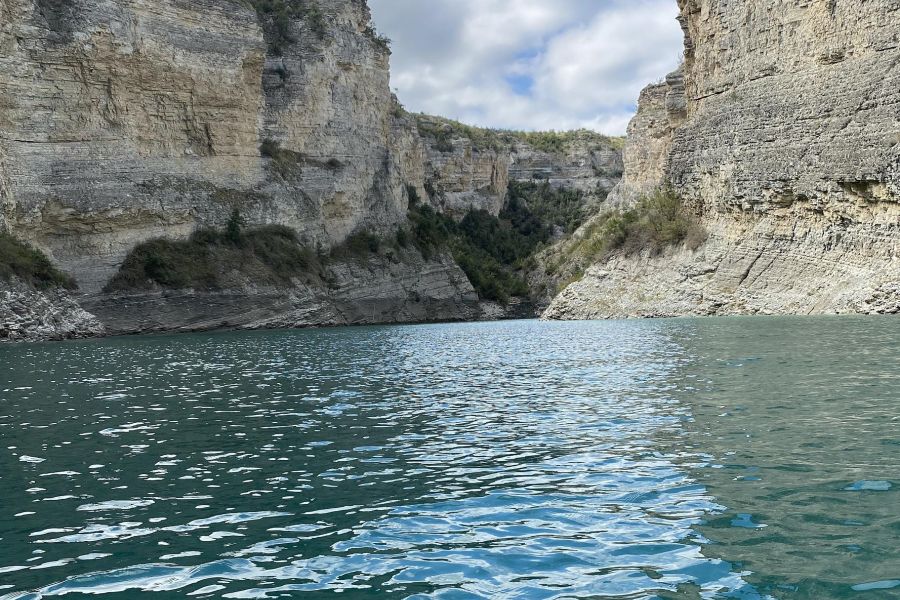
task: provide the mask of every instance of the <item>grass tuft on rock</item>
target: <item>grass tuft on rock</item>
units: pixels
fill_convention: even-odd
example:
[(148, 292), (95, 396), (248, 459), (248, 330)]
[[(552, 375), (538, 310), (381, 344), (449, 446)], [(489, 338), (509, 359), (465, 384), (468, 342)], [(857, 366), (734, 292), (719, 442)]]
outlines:
[(264, 139), (259, 147), (260, 155), (264, 158), (270, 159), (269, 167), (284, 180), (289, 180), (298, 177), (302, 174), (302, 167), (303, 157), (300, 153), (282, 148), (279, 142), (271, 139)]
[(26, 243), (19, 240), (7, 233), (0, 233), (0, 279), (8, 281), (15, 277), (27, 284), (42, 290), (60, 287), (72, 290), (77, 289), (77, 284), (71, 276), (57, 269), (46, 255)]

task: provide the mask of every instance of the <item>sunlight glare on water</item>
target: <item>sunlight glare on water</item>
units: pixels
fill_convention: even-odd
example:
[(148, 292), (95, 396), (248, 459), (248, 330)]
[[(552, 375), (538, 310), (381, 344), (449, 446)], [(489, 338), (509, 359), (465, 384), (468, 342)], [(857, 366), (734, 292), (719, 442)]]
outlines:
[[(728, 336), (801, 325), (762, 319), (722, 321), (726, 335), (711, 328), (716, 321), (573, 323), (521, 322), (128, 338), (0, 348), (0, 468), (0, 599), (35, 599), (55, 596), (261, 598), (308, 596), (451, 598), (800, 598), (804, 587), (754, 555), (745, 535), (785, 536), (777, 516), (753, 510), (761, 501), (736, 486), (727, 453), (742, 452), (750, 423), (727, 424), (741, 431), (718, 435), (721, 417), (708, 406), (731, 404), (740, 379), (717, 391), (716, 383), (742, 371), (719, 361), (742, 358), (751, 340), (729, 345)], [(890, 468), (849, 478), (835, 494), (876, 494), (896, 500), (897, 460), (892, 452)], [(892, 580), (882, 567), (833, 584), (836, 598), (863, 593), (852, 586), (885, 585)], [(881, 397), (897, 415), (897, 379), (868, 375), (883, 386)], [(748, 472), (767, 479), (768, 456)], [(896, 502), (884, 517), (900, 523)]]

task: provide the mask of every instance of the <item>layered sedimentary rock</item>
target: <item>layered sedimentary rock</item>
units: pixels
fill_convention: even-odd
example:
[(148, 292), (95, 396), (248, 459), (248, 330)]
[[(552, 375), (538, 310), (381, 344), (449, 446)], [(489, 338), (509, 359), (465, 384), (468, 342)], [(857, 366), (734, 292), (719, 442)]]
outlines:
[(746, 0), (725, 3), (714, 0), (680, 0), (681, 21), (687, 37), (684, 70), (646, 91), (625, 152), (626, 176), (617, 193), (626, 200), (655, 185), (670, 185), (698, 215), (709, 234), (709, 241), (695, 252), (677, 247), (662, 257), (619, 258), (592, 268), (582, 281), (569, 287), (545, 313), (553, 318), (749, 313), (899, 312), (900, 308), (900, 24), (900, 5), (890, 0), (859, 2), (828, 1)]
[(436, 148), (432, 141), (426, 139), (427, 153), (427, 164), (424, 183), (424, 189), (438, 209), (460, 219), (471, 210), (484, 210), (494, 215), (498, 215), (503, 206), (509, 181), (510, 154), (506, 150), (477, 149), (468, 138), (456, 138), (444, 149)]
[(563, 144), (559, 150), (541, 150), (523, 141), (518, 141), (512, 145), (509, 173), (510, 179), (517, 181), (547, 181), (553, 188), (578, 190), (589, 196), (597, 203), (604, 201), (609, 193), (621, 179), (623, 170), (623, 159), (621, 149), (608, 138), (590, 131), (581, 131), (572, 133), (572, 138)]
[(427, 260), (411, 249), (392, 260), (377, 256), (333, 265), (329, 268), (331, 279), (328, 286), (301, 284), (290, 287), (255, 287), (214, 291), (176, 290), (160, 290), (149, 293), (123, 293), (97, 296), (83, 300), (83, 306), (102, 320), (109, 334), (140, 333), (167, 331), (196, 331), (222, 328), (241, 329), (291, 328), (347, 325), (475, 320), (482, 318), (484, 310), (471, 284), (448, 254)]
[[(97, 295), (131, 249), (152, 237), (183, 238), (202, 226), (221, 226), (236, 208), (248, 225), (275, 223), (297, 230), (303, 243), (325, 252), (359, 230), (388, 237), (407, 219), (407, 183), (423, 188), (426, 153), (413, 120), (404, 117), (389, 93), (388, 48), (371, 30), (366, 3), (354, 0), (317, 0), (281, 31), (242, 0), (147, 0), (99, 2), (92, 0), (0, 0), (0, 227), (38, 247), (78, 280), (84, 306), (117, 306), (117, 299)], [(404, 263), (360, 273), (358, 285), (344, 281), (344, 299), (333, 300), (331, 290), (314, 293), (348, 315), (350, 302), (368, 286), (395, 310), (391, 320), (471, 318), (472, 288), (453, 261), (407, 257)], [(227, 292), (251, 304), (267, 295), (254, 288)], [(417, 305), (434, 308), (434, 316), (406, 307), (406, 295), (415, 295)], [(185, 292), (200, 313), (209, 298)], [(356, 322), (355, 317), (325, 316), (320, 323)], [(302, 292), (283, 290), (277, 294), (305, 304)], [(143, 308), (162, 312), (155, 320), (165, 323), (163, 306), (149, 301)], [(503, 201), (503, 180), (490, 191)], [(455, 292), (454, 302), (444, 302), (449, 289)]]
[(96, 336), (106, 333), (105, 328), (95, 316), (87, 312), (62, 290), (40, 291), (14, 278), (8, 281), (0, 280), (0, 340), (30, 341), (67, 339)]
[[(602, 203), (621, 178), (623, 169), (621, 148), (615, 139), (587, 130), (561, 133), (528, 133), (476, 128), (438, 117), (417, 115), (417, 124), (425, 149), (424, 190), (437, 208), (460, 218), (471, 209), (483, 210), (497, 216), (503, 207), (509, 182), (547, 182), (555, 189), (581, 190), (594, 204)], [(538, 142), (552, 140), (552, 148), (542, 148)]]
[[(79, 282), (78, 301), (110, 322), (109, 331), (157, 329), (192, 327), (198, 323), (249, 327), (360, 322), (367, 313), (373, 322), (475, 318), (479, 313), (461, 269), (446, 256), (427, 260), (411, 251), (389, 264), (374, 256), (368, 269), (334, 263), (341, 289), (257, 289), (252, 286), (219, 292), (151, 292), (141, 299), (101, 292), (131, 250), (151, 238), (183, 239), (201, 227), (221, 227), (236, 209), (247, 225), (279, 224), (295, 230), (303, 244), (325, 254), (359, 231), (390, 240), (405, 223), (412, 194), (459, 219), (471, 208), (498, 214), (504, 204), (512, 163), (515, 179), (545, 172), (556, 184), (606, 190), (617, 178), (619, 155), (613, 147), (587, 143), (562, 153), (540, 152), (524, 144), (483, 149), (461, 135), (442, 144), (420, 131), (418, 118), (405, 112), (389, 91), (388, 46), (371, 29), (369, 9), (363, 0), (317, 0), (298, 4), (286, 24), (245, 0), (0, 0), (0, 228), (40, 249)], [(252, 320), (231, 314), (255, 303), (263, 306)], [(125, 324), (122, 307), (129, 305), (154, 314), (131, 312), (132, 324)], [(45, 294), (52, 305), (65, 295)], [(204, 303), (222, 308), (219, 319)], [(294, 309), (308, 317), (284, 317)], [(97, 333), (92, 323), (83, 333)]]
[(155, 236), (185, 236), (197, 226), (221, 224), (236, 207), (250, 223), (280, 223), (296, 228), (309, 243), (332, 247), (360, 228), (387, 232), (405, 215), (400, 161), (393, 146), (387, 51), (367, 30), (369, 15), (364, 3), (339, 0), (319, 0), (320, 20), (315, 28), (300, 19), (290, 25), (297, 42), (286, 46), (282, 56), (270, 55), (256, 12), (241, 0), (173, 0), (98, 2), (91, 0), (2, 0), (3, 21), (0, 42), (0, 126), (8, 191), (4, 211), (12, 231), (44, 249), (89, 292), (99, 290), (134, 244)]
[(626, 150), (623, 154), (624, 171), (621, 179), (612, 191), (609, 198), (610, 205), (627, 206), (632, 204), (643, 195), (649, 193), (663, 185), (666, 179), (667, 158), (672, 146), (674, 130), (684, 117), (683, 90), (683, 75), (679, 71), (670, 75), (665, 82), (648, 86), (641, 93), (638, 104), (639, 110), (628, 126), (627, 133)]

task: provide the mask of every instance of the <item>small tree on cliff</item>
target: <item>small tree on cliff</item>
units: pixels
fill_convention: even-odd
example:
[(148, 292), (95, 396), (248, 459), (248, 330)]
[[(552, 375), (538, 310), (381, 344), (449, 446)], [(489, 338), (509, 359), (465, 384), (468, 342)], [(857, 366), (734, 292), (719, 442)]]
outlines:
[(242, 237), (242, 230), (245, 224), (245, 221), (236, 207), (232, 212), (228, 221), (227, 221), (225, 234), (227, 239), (234, 244), (240, 244)]

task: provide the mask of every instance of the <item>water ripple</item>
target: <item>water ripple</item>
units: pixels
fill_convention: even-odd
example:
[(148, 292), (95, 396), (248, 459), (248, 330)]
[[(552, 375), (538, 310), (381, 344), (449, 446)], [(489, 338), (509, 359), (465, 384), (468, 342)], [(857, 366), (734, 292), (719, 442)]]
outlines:
[[(156, 337), (3, 348), (0, 415), (0, 537), (4, 600), (34, 600), (69, 594), (147, 594), (157, 598), (274, 598), (312, 592), (403, 598), (667, 598), (764, 597), (746, 582), (748, 574), (727, 560), (705, 556), (697, 526), (720, 517), (765, 534), (766, 515), (730, 515), (694, 473), (717, 460), (684, 440), (693, 412), (683, 398), (682, 369), (695, 358), (684, 347), (692, 327), (650, 323), (519, 323)], [(850, 481), (863, 495), (889, 489), (882, 481)], [(742, 358), (722, 366), (736, 372), (755, 362)], [(892, 580), (884, 579), (866, 589), (885, 589)]]

